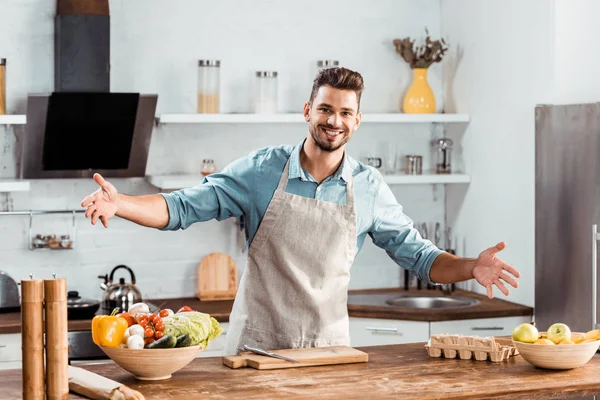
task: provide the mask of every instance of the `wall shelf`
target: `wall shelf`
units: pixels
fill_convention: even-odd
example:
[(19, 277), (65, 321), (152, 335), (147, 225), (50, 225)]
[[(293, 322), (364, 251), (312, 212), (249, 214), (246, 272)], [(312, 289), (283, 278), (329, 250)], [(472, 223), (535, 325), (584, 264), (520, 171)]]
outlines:
[[(303, 115), (299, 113), (286, 114), (282, 113), (278, 114), (219, 114), (175, 113), (173, 114), (163, 114), (157, 117), (157, 123), (201, 124), (202, 123), (305, 123)], [(469, 114), (415, 114), (393, 113), (364, 113), (362, 119), (362, 123), (467, 123), (471, 120)]]
[(0, 115), (0, 125), (21, 125), (26, 124), (26, 115), (20, 115), (16, 114), (14, 115)]
[[(451, 184), (470, 183), (470, 176), (463, 174), (423, 174), (421, 175), (384, 175), (384, 181), (389, 185), (416, 184)], [(162, 190), (177, 190), (183, 188), (192, 187), (201, 184), (203, 180), (203, 176), (199, 175), (156, 175), (147, 177), (147, 181), (154, 186)]]
[(30, 191), (30, 182), (28, 181), (18, 180), (0, 179), (0, 192), (9, 192), (26, 191)]

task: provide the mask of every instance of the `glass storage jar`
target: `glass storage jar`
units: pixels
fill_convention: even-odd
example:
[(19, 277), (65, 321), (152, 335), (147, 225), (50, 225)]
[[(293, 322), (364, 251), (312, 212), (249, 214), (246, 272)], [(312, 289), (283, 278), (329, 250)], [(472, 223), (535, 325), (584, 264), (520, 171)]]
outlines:
[(318, 60), (317, 62), (317, 66), (319, 71), (323, 69), (335, 67), (338, 67), (339, 65), (339, 61), (337, 60)]
[(199, 60), (198, 67), (198, 113), (219, 113), (220, 95), (220, 60)]
[(451, 165), (452, 162), (451, 157), (453, 142), (451, 139), (445, 138), (435, 139), (432, 143), (435, 154), (434, 158), (435, 160), (435, 172), (438, 174), (450, 174), (452, 170)]
[(202, 162), (201, 169), (201, 173), (203, 176), (207, 176), (216, 172), (216, 165), (214, 164), (214, 160), (210, 159), (204, 159)]
[(275, 71), (258, 71), (257, 70), (255, 80), (254, 113), (267, 114), (277, 113), (278, 87), (278, 83), (277, 79), (278, 73)]

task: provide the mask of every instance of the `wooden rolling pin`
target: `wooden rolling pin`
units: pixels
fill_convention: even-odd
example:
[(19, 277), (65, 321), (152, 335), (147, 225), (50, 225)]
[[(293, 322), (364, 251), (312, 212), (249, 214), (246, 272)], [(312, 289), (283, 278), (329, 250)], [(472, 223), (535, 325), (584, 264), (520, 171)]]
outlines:
[(22, 356), (22, 395), (24, 400), (45, 400), (44, 366), (44, 339), (43, 335), (44, 331), (43, 312), (43, 280), (33, 280), (33, 274), (30, 280), (21, 280), (21, 314)]
[(95, 400), (145, 400), (145, 397), (139, 392), (117, 382), (81, 368), (70, 366), (68, 367), (69, 387), (72, 392), (82, 395)]
[(66, 278), (56, 278), (52, 279), (44, 280), (45, 316), (46, 348), (46, 391), (48, 400), (64, 400), (68, 399), (69, 392), (68, 369), (68, 330), (67, 299)]

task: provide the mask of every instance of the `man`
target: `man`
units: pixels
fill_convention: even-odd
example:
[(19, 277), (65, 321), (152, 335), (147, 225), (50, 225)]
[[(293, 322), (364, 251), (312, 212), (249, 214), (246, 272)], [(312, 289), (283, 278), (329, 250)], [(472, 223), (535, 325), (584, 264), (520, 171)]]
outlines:
[(361, 74), (344, 68), (332, 68), (320, 71), (314, 81), (310, 99), (303, 107), (309, 133), (298, 146), (282, 146), (263, 148), (233, 162), (220, 173), (208, 176), (201, 185), (167, 194), (132, 196), (118, 194), (114, 186), (97, 174), (93, 177), (100, 187), (81, 202), (82, 207), (88, 207), (85, 214), (94, 225), (99, 219), (107, 228), (109, 219), (116, 215), (141, 225), (162, 230), (185, 229), (194, 222), (245, 216), (247, 225), (248, 259), (231, 315), (226, 354), (236, 354), (244, 344), (269, 349), (349, 345), (347, 295), (351, 265), (367, 234), (399, 265), (412, 271), (423, 281), (436, 285), (474, 279), (486, 288), (491, 299), (494, 284), (507, 296), (508, 291), (502, 280), (515, 287), (519, 272), (496, 257), (496, 253), (505, 247), (504, 241), (482, 252), (477, 259), (461, 258), (442, 251), (420, 236), (377, 171), (349, 157), (343, 148), (361, 123), (360, 100), (364, 85)]

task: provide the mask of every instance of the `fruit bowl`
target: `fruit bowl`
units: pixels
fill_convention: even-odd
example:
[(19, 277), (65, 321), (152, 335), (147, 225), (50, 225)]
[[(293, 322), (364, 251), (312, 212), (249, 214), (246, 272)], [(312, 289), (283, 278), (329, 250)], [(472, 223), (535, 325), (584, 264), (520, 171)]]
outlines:
[[(513, 343), (525, 361), (539, 368), (561, 370), (577, 368), (587, 363), (593, 357), (600, 346), (600, 340), (585, 343), (549, 345), (528, 343), (517, 341), (512, 339)], [(584, 335), (584, 333), (573, 332), (574, 337)], [(539, 338), (546, 338), (546, 333), (541, 333)]]
[(202, 350), (201, 346), (192, 346), (176, 348), (156, 349), (131, 349), (118, 347), (114, 348), (99, 346), (109, 358), (121, 367), (134, 375), (138, 380), (161, 380), (168, 379), (176, 372), (188, 365), (198, 354)]

